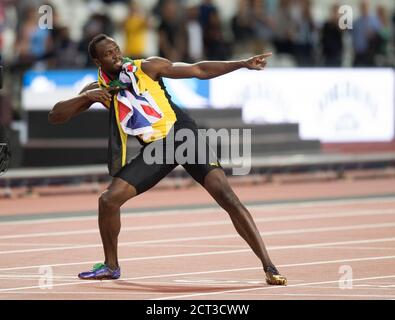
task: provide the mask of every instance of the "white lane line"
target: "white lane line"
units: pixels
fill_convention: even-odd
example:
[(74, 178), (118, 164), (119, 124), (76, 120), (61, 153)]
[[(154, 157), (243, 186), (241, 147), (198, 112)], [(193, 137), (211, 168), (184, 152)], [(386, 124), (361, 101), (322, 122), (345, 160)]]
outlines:
[(349, 246), (333, 247), (329, 247), (329, 246), (325, 248), (329, 248), (338, 249), (344, 250), (346, 249), (355, 250), (360, 250), (362, 251), (367, 250), (371, 250), (375, 251), (380, 250), (387, 250), (392, 251), (390, 250), (395, 250), (395, 247), (385, 247), (367, 246)]
[[(203, 245), (205, 244), (198, 245), (176, 244), (150, 244), (148, 245), (134, 245), (134, 247), (171, 247), (178, 248), (176, 247), (183, 248), (228, 248), (237, 249), (246, 248), (246, 245)], [(359, 251), (371, 250), (375, 251), (376, 250), (386, 250), (390, 251), (395, 250), (395, 247), (373, 247), (367, 246), (363, 247), (355, 246), (332, 246), (334, 247), (329, 246), (325, 246), (326, 249), (332, 249), (347, 250), (345, 249), (354, 250), (361, 250)]]
[[(133, 244), (133, 247), (174, 247), (174, 248), (178, 247), (183, 248), (181, 247), (198, 248), (231, 248), (235, 249), (246, 248), (246, 245), (241, 244), (239, 245), (232, 245), (212, 244), (214, 245), (206, 244), (173, 244), (169, 244), (165, 243), (163, 244)], [(21, 244), (22, 245), (11, 243), (4, 243), (6, 244), (0, 243), (0, 247), (4, 246), (5, 247), (20, 247), (18, 246), (24, 247), (28, 245), (26, 244), (27, 245)], [(42, 244), (36, 243), (38, 244), (31, 244), (28, 246), (39, 247), (45, 247), (47, 244)], [(68, 246), (75, 245), (72, 243), (67, 243), (62, 244), (55, 244), (58, 246)]]
[(367, 290), (374, 289), (384, 289), (395, 290), (395, 284), (387, 285), (381, 285), (363, 284), (361, 285), (353, 285), (353, 287), (357, 287), (359, 289), (369, 289)]
[[(30, 281), (33, 283), (37, 283), (41, 280), (37, 278), (11, 278), (7, 277), (7, 278), (0, 277), (0, 281), (13, 281), (11, 282), (23, 281), (25, 285), (26, 281)], [(70, 279), (66, 278), (62, 279), (61, 278), (52, 280), (54, 283), (57, 282), (71, 281), (72, 282), (78, 283), (78, 279), (75, 279), (75, 276), (74, 279)]]
[[(34, 295), (38, 294), (45, 295), (47, 294), (52, 295), (82, 295), (82, 297), (78, 297), (77, 299), (86, 299), (83, 295), (100, 295), (131, 296), (140, 296), (143, 294), (140, 292), (132, 292), (128, 291), (120, 292), (108, 292), (110, 291), (102, 292), (84, 292), (86, 291), (78, 292), (68, 291), (64, 292), (60, 291), (55, 291), (41, 290), (41, 291), (15, 292), (2, 292), (2, 294), (15, 295), (17, 294), (22, 295)], [(154, 292), (150, 292), (145, 294), (146, 295), (160, 295), (164, 293)], [(114, 298), (118, 300), (123, 298)]]
[(44, 247), (66, 246), (71, 246), (75, 244), (73, 243), (41, 243), (43, 242), (37, 243), (32, 242), (28, 243), (24, 242), (20, 243), (10, 242), (0, 242), (0, 247)]
[[(386, 292), (384, 291), (390, 292), (395, 290), (395, 288), (385, 287), (373, 287), (375, 286), (369, 287), (365, 287), (362, 285), (355, 285), (354, 283), (353, 288), (354, 292), (358, 290), (359, 291), (375, 291), (380, 290), (378, 291)], [(315, 286), (307, 287), (305, 288), (314, 289), (320, 289), (318, 290), (327, 289), (331, 289), (329, 290), (335, 289), (339, 289), (339, 286), (323, 286), (319, 285), (321, 286)]]
[[(204, 296), (223, 295), (235, 293), (246, 292), (261, 290), (275, 289), (288, 288), (302, 287), (314, 285), (328, 284), (335, 283), (339, 283), (344, 280), (339, 279), (339, 280), (332, 281), (314, 282), (298, 284), (283, 286), (274, 286), (268, 287), (250, 288), (242, 289), (224, 290), (220, 291), (205, 293), (197, 293), (185, 295), (171, 296), (164, 297), (153, 299), (151, 300), (166, 300), (181, 299), (201, 297)], [(380, 279), (395, 278), (395, 275), (389, 275), (387, 276), (369, 277), (365, 278), (361, 278), (353, 279), (353, 282), (359, 281), (372, 280)]]
[[(204, 288), (205, 286), (224, 287), (231, 287), (243, 285), (245, 286), (250, 285), (250, 286), (255, 285), (263, 285), (267, 284), (263, 281), (239, 281), (219, 282), (215, 283), (205, 282), (200, 283), (194, 282), (193, 283), (187, 282), (163, 281), (142, 281), (135, 285), (142, 286), (157, 285), (161, 285), (183, 287), (183, 286), (187, 287), (192, 285), (200, 288)], [(35, 283), (39, 282), (37, 278), (7, 278), (6, 280), (10, 280), (19, 281), (17, 280), (26, 281), (31, 281)], [(82, 282), (74, 276), (74, 279), (70, 279), (66, 278), (62, 279), (61, 278), (53, 279), (53, 283), (67, 281)], [(104, 285), (109, 282), (105, 282)], [(366, 289), (368, 288), (363, 288)]]
[(195, 244), (186, 245), (188, 244), (144, 244), (142, 245), (133, 245), (133, 247), (156, 247), (156, 248), (160, 247), (167, 248), (171, 247), (174, 248), (207, 248), (232, 249), (245, 249), (247, 245), (219, 245), (199, 244), (193, 245)]
[[(286, 296), (293, 297), (329, 297), (350, 298), (364, 298), (368, 299), (375, 298), (391, 298), (395, 297), (395, 295), (391, 294), (390, 295), (370, 294), (324, 294), (294, 293), (258, 293), (254, 295), (261, 296), (279, 296), (288, 297)], [(241, 294), (231, 294), (232, 296), (237, 295), (243, 295)], [(161, 298), (157, 299), (155, 300), (161, 300), (159, 299)], [(338, 300), (340, 299), (335, 299)]]
[[(0, 278), (7, 279), (7, 278), (18, 279), (23, 279), (27, 278), (36, 279), (41, 278), (44, 276), (41, 274), (24, 274), (20, 275), (16, 274), (0, 274)], [(54, 279), (71, 279), (78, 280), (75, 276), (69, 275), (70, 276), (63, 275), (59, 276), (53, 275), (49, 278)]]
[[(341, 206), (351, 204), (377, 203), (381, 204), (386, 203), (395, 203), (395, 197), (387, 198), (376, 197), (378, 198), (360, 199), (350, 199), (307, 201), (295, 203), (282, 203), (268, 204), (246, 205), (247, 208), (257, 208), (264, 210), (298, 208), (308, 208), (332, 206)], [(130, 217), (146, 217), (157, 216), (178, 215), (207, 214), (215, 211), (222, 210), (220, 207), (214, 207), (212, 208), (188, 208), (171, 210), (162, 209), (158, 208), (154, 209), (150, 212), (140, 211), (135, 211), (131, 212), (126, 209), (122, 214), (124, 219)], [(51, 218), (34, 220), (12, 221), (8, 221), (0, 222), (0, 227), (2, 226), (13, 225), (53, 223), (63, 222), (86, 221), (92, 221), (97, 220), (97, 215), (91, 215), (93, 216), (81, 217), (77, 217)]]
[[(268, 250), (281, 250), (311, 248), (323, 248), (327, 246), (354, 244), (379, 243), (382, 242), (391, 242), (395, 241), (395, 237), (391, 238), (386, 238), (370, 239), (334, 242), (313, 243), (309, 244), (293, 245), (278, 246), (268, 247)], [(184, 254), (163, 255), (159, 256), (149, 256), (145, 257), (129, 258), (119, 259), (119, 262), (127, 262), (149, 260), (162, 259), (175, 258), (190, 257), (212, 255), (222, 255), (226, 254), (247, 253), (251, 253), (251, 249), (244, 249), (242, 250), (212, 251)], [(68, 263), (50, 264), (45, 264), (46, 266), (53, 267), (66, 266), (87, 265), (91, 265), (97, 263), (97, 260), (93, 261), (89, 261)], [(43, 265), (35, 265), (33, 266), (14, 267), (0, 268), (0, 271), (22, 270), (35, 268), (39, 268)]]
[[(106, 281), (106, 283), (115, 283), (118, 281), (133, 281), (140, 280), (161, 278), (170, 277), (174, 277), (202, 275), (223, 273), (230, 272), (247, 271), (262, 270), (262, 267), (250, 267), (244, 268), (227, 269), (204, 271), (183, 273), (167, 274), (163, 274), (147, 276), (136, 277), (130, 278), (124, 278), (120, 280), (110, 281)], [(304, 263), (288, 264), (278, 265), (279, 268), (293, 267), (308, 266), (320, 265), (325, 264), (335, 264), (349, 262), (347, 263), (356, 262), (374, 261), (381, 260), (390, 260), (395, 259), (395, 256), (379, 256), (375, 257), (369, 257), (348, 259), (334, 260), (327, 260)], [(91, 280), (93, 281), (81, 281), (76, 283), (72, 282), (56, 284), (53, 284), (52, 287), (68, 286), (73, 285), (91, 284), (96, 283), (101, 283), (102, 281)], [(21, 290), (36, 289), (46, 287), (44, 286), (28, 286), (26, 287), (21, 287), (0, 289), (0, 292), (16, 291)], [(325, 284), (327, 283), (316, 282), (318, 283), (302, 284), (304, 285)], [(377, 279), (376, 277), (372, 278), (368, 278), (368, 280)], [(277, 288), (275, 287), (264, 287), (267, 288)], [(395, 276), (390, 276), (390, 278), (395, 277)], [(386, 278), (385, 276), (380, 278)], [(290, 285), (286, 286), (290, 288)], [(339, 281), (329, 283), (334, 283)]]
[[(246, 285), (250, 284), (251, 285), (260, 285), (266, 283), (263, 281), (258, 281), (244, 282), (246, 283), (241, 282), (237, 282), (229, 281), (229, 283), (221, 282), (212, 282), (214, 283), (206, 282), (199, 283), (197, 282), (188, 282), (186, 281), (179, 284), (183, 284), (193, 286), (197, 286), (201, 285), (208, 286), (212, 285), (213, 286), (225, 286)], [(383, 293), (386, 291), (390, 293), (395, 290), (395, 288), (389, 287), (364, 287), (364, 285), (357, 285), (353, 284), (352, 290), (354, 290), (349, 292), (363, 291), (382, 291)], [(313, 289), (323, 291), (322, 289), (327, 289), (331, 290), (335, 289), (339, 289), (339, 286), (333, 285), (332, 286), (326, 285), (322, 286), (322, 285), (313, 285), (309, 286), (305, 286), (304, 288)], [(231, 295), (245, 295), (242, 293), (238, 294), (234, 293)], [(296, 280), (292, 280), (292, 284), (296, 284)], [(147, 282), (142, 282), (143, 285)], [(256, 295), (260, 295), (257, 292)], [(303, 283), (305, 281), (300, 281)], [(345, 292), (348, 292), (346, 289)]]
[[(255, 222), (268, 222), (291, 221), (296, 221), (333, 218), (372, 216), (379, 216), (384, 215), (395, 216), (395, 209), (384, 209), (382, 210), (357, 210), (345, 212), (331, 212), (316, 214), (289, 215), (285, 216), (278, 216), (258, 218), (258, 214), (255, 212)], [(220, 220), (204, 222), (180, 223), (152, 225), (147, 225), (135, 227), (124, 227), (121, 231), (139, 231), (154, 230), (171, 229), (192, 227), (200, 227), (224, 225), (231, 225), (230, 219), (224, 219)], [(64, 236), (72, 235), (93, 234), (97, 234), (99, 229), (95, 228), (96, 229), (85, 229), (69, 231), (55, 232), (27, 233), (0, 236), (0, 240), (41, 237)], [(259, 207), (252, 207), (253, 211)]]
[[(372, 229), (389, 228), (395, 227), (395, 223), (382, 223), (378, 224), (367, 224), (344, 226), (325, 227), (313, 228), (294, 229), (265, 232), (261, 232), (260, 235), (266, 237), (280, 235), (299, 234), (323, 232), (343, 231)], [(240, 236), (236, 233), (216, 236), (189, 237), (181, 238), (169, 239), (127, 242), (119, 242), (118, 247), (132, 246), (136, 244), (145, 244), (164, 243), (184, 241), (206, 240), (238, 238)], [(0, 251), (0, 255), (19, 254), (38, 252), (44, 252), (70, 250), (93, 248), (101, 248), (103, 244), (97, 244), (77, 245), (42, 248), (26, 249), (12, 250)]]

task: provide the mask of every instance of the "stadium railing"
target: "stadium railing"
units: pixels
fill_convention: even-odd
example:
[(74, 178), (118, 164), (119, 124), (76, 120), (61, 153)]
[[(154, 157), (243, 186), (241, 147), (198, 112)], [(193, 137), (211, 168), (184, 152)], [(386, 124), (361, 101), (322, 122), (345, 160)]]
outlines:
[[(251, 162), (244, 160), (243, 164), (237, 161), (233, 161), (236, 165), (228, 163), (221, 164), (227, 173), (231, 173), (233, 168), (242, 166), (251, 166), (250, 174), (264, 177), (266, 182), (271, 182), (274, 174), (306, 173), (317, 172), (330, 171), (335, 173), (335, 177), (339, 179), (344, 177), (347, 171), (366, 169), (391, 169), (395, 168), (395, 152), (390, 153), (360, 154), (328, 154), (306, 155), (297, 155), (262, 157), (251, 158)], [(11, 169), (4, 175), (0, 177), (0, 186), (3, 190), (0, 194), (0, 196), (7, 197), (12, 196), (12, 187), (25, 186), (31, 192), (34, 187), (58, 184), (64, 185), (84, 182), (91, 183), (91, 191), (98, 191), (98, 182), (103, 181), (109, 181), (109, 177), (106, 165), (88, 165), (84, 166), (80, 166), (44, 168), (33, 168)], [(177, 177), (182, 177), (184, 173), (183, 167), (178, 166), (170, 176)]]

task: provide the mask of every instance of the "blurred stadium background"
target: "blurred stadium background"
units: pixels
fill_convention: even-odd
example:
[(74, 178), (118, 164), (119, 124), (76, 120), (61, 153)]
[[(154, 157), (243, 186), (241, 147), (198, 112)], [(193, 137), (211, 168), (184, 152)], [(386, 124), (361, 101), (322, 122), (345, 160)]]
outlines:
[[(96, 34), (106, 33), (114, 37), (128, 56), (140, 58), (158, 54), (174, 61), (227, 60), (244, 58), (266, 51), (273, 51), (267, 70), (261, 73), (242, 70), (210, 81), (189, 80), (167, 80), (166, 84), (175, 102), (192, 114), (202, 128), (243, 128), (252, 130), (252, 175), (264, 175), (269, 181), (275, 173), (335, 172), (335, 177), (342, 176), (346, 170), (372, 169), (393, 174), (395, 159), (395, 91), (394, 56), (395, 4), (393, 0), (370, 1), (348, 0), (339, 1), (299, 0), (155, 0), (134, 1), (108, 0), (30, 1), (2, 0), (0, 4), (0, 51), (4, 68), (4, 85), (0, 92), (0, 125), (4, 128), (1, 139), (9, 141), (12, 152), (11, 168), (0, 180), (4, 195), (10, 195), (11, 188), (56, 183), (109, 180), (106, 169), (107, 145), (107, 113), (99, 106), (64, 125), (54, 126), (47, 122), (47, 113), (56, 102), (76, 94), (85, 84), (96, 80), (96, 71), (87, 54), (87, 44)], [(339, 4), (352, 7), (353, 29), (339, 29)], [(38, 10), (43, 4), (53, 8), (53, 29), (41, 29), (37, 23), (44, 14)], [(138, 152), (138, 143), (132, 141), (131, 153)], [(183, 176), (183, 172), (175, 172), (173, 176)]]

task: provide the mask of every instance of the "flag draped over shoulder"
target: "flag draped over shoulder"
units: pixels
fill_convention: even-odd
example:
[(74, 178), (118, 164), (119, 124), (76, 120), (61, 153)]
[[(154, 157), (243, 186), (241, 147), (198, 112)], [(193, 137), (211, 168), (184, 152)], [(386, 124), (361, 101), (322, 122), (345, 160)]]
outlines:
[(162, 111), (151, 96), (144, 92), (140, 92), (138, 85), (138, 79), (135, 74), (138, 68), (131, 59), (123, 58), (122, 70), (119, 75), (118, 79), (112, 80), (100, 69), (98, 71), (98, 83), (101, 88), (118, 87), (120, 88), (119, 92), (112, 97), (109, 109), (110, 113), (109, 118), (108, 164), (109, 174), (113, 176), (126, 164), (127, 144), (127, 139), (128, 135), (137, 136), (141, 135), (145, 136), (153, 134), (154, 131), (151, 125), (162, 119), (163, 115)]

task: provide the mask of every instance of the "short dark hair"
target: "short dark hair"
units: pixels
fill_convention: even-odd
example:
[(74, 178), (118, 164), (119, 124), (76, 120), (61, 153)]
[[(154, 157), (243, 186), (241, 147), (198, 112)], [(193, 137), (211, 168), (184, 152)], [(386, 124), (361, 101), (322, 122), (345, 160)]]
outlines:
[(97, 34), (89, 43), (88, 48), (88, 52), (91, 59), (95, 59), (97, 58), (96, 45), (100, 42), (105, 39), (110, 39), (110, 37), (108, 35), (104, 34)]

